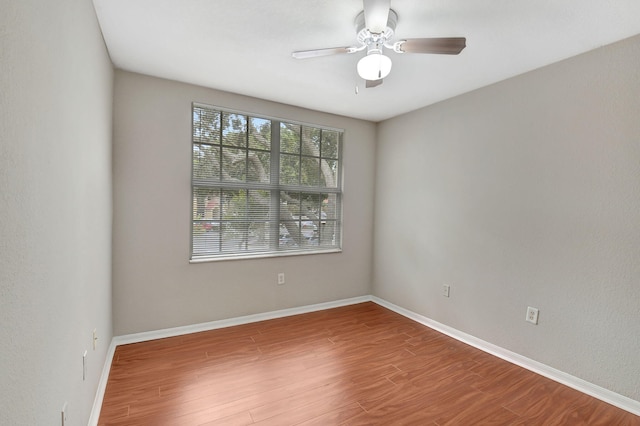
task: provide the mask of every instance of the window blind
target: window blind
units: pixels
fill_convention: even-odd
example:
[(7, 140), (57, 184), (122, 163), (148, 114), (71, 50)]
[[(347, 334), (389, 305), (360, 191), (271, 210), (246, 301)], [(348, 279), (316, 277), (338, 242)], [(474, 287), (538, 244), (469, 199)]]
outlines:
[(342, 224), (341, 159), (342, 130), (265, 117), (194, 103), (192, 107), (192, 231), (191, 260), (300, 252), (313, 253), (340, 249)]

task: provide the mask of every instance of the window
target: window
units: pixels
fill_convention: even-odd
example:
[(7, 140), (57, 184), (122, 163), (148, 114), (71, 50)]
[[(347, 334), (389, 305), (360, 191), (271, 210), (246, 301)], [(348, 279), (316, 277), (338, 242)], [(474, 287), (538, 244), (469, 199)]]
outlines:
[(247, 114), (194, 103), (192, 109), (192, 236), (191, 259), (196, 260), (290, 253), (314, 253), (339, 250), (341, 246), (341, 152), (342, 130), (333, 129)]

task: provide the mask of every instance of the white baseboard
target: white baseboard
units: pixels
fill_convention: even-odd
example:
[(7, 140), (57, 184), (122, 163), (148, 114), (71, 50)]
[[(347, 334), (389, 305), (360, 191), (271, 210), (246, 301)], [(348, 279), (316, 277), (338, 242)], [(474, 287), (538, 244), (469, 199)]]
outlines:
[(363, 296), (353, 298), (281, 310), (215, 321), (154, 331), (144, 332), (114, 337), (116, 345), (135, 343), (144, 341), (177, 336), (187, 334), (246, 324), (318, 311), (365, 302), (372, 300), (371, 296)]
[(110, 368), (116, 347), (120, 345), (152, 340), (217, 329), (323, 310), (371, 301), (419, 323), (467, 344), (555, 381), (601, 400), (636, 415), (640, 415), (640, 402), (624, 396), (510, 351), (400, 307), (374, 296), (363, 296), (353, 298), (287, 309), (192, 325), (125, 335), (113, 337), (107, 355), (95, 399), (90, 419), (89, 426), (97, 426)]
[(113, 338), (112, 340), (106, 354), (106, 355), (104, 364), (100, 378), (88, 424), (90, 426), (97, 426), (104, 396), (112, 362), (115, 352), (116, 345)]
[(372, 295), (372, 301), (399, 314), (469, 345), (548, 378), (634, 414), (640, 416), (640, 402), (616, 393), (528, 358), (495, 345), (405, 309)]

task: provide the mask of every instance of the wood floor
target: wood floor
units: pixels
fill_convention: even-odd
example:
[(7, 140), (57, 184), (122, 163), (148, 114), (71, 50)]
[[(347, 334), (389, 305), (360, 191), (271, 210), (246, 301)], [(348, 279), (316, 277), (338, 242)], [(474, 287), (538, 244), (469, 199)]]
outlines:
[(121, 346), (116, 348), (98, 425), (278, 425), (640, 425), (640, 417), (636, 416), (447, 337), (373, 303), (362, 304), (211, 331)]

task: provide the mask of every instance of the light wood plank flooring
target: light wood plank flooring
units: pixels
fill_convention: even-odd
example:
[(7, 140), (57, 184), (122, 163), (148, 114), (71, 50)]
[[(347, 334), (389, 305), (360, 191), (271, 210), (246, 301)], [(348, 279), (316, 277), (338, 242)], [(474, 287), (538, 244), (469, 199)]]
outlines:
[(346, 307), (211, 331), (121, 346), (116, 349), (104, 398), (99, 425), (278, 425), (617, 425), (640, 425), (640, 417), (636, 416), (452, 339), (373, 303), (364, 303)]

